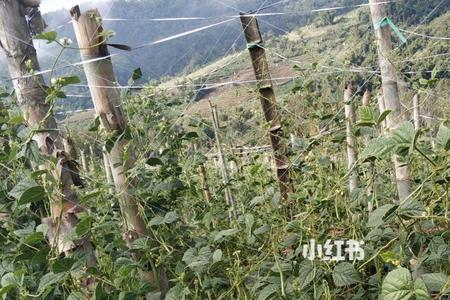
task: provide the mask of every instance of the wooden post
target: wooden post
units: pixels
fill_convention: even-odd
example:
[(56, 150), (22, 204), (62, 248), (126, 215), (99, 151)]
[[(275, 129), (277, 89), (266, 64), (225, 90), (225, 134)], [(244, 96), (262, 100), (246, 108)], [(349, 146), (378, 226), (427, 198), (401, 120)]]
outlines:
[[(391, 34), (391, 28), (388, 26), (380, 26), (380, 22), (387, 17), (384, 5), (382, 0), (369, 0), (373, 24), (378, 40), (378, 54), (382, 80), (382, 87), (385, 104), (385, 108), (393, 112), (386, 117), (387, 124), (386, 131), (389, 135), (396, 129), (399, 124), (406, 120), (402, 112), (399, 94), (396, 71), (390, 59), (392, 49)], [(396, 175), (397, 187), (400, 201), (405, 199), (411, 194), (410, 171), (410, 167), (408, 163), (400, 161), (398, 157), (394, 155), (393, 160)]]
[(420, 111), (419, 96), (416, 92), (413, 97), (413, 114), (414, 126), (416, 131), (420, 129)]
[(230, 189), (229, 185), (230, 183), (228, 170), (226, 164), (226, 162), (222, 147), (219, 133), (218, 118), (217, 110), (216, 106), (213, 106), (211, 102), (209, 102), (212, 118), (212, 122), (215, 135), (217, 151), (218, 151), (219, 165), (222, 175), (225, 188), (225, 196), (228, 204), (231, 208), (232, 214), (230, 214), (230, 218), (232, 217), (237, 220), (237, 213), (235, 205), (235, 201)]
[[(101, 22), (101, 17), (98, 10), (89, 10), (82, 14), (78, 5), (70, 10), (73, 25), (80, 50), (82, 59), (87, 60), (97, 58), (101, 59), (94, 62), (83, 64), (97, 116), (99, 116), (102, 128), (109, 134), (117, 139), (111, 150), (107, 155), (116, 189), (121, 198), (120, 205), (125, 222), (125, 230), (124, 239), (130, 247), (135, 239), (147, 237), (148, 233), (145, 223), (140, 214), (138, 201), (129, 192), (129, 186), (134, 184), (126, 176), (126, 172), (134, 162), (133, 158), (123, 161), (125, 147), (129, 146), (129, 141), (122, 135), (127, 127), (120, 96), (115, 84), (116, 80), (111, 61)], [(160, 267), (159, 284), (162, 296), (168, 291), (168, 282), (164, 270)], [(156, 274), (152, 274), (153, 279), (156, 279)]]
[(352, 101), (352, 95), (353, 93), (351, 85), (347, 84), (344, 91), (345, 112), (346, 120), (346, 131), (347, 149), (347, 153), (348, 169), (350, 173), (349, 178), (349, 189), (350, 193), (351, 193), (358, 188), (358, 182), (357, 159), (357, 153), (356, 142), (353, 131), (354, 124), (356, 123), (356, 116), (354, 108)]
[(77, 180), (78, 174), (71, 168), (70, 159), (64, 149), (62, 136), (57, 129), (57, 124), (50, 106), (46, 101), (47, 93), (44, 87), (45, 85), (42, 75), (31, 76), (30, 68), (37, 72), (40, 69), (30, 30), (24, 15), (25, 7), (21, 1), (10, 1), (0, 0), (0, 45), (5, 54), (11, 78), (15, 78), (13, 83), (17, 98), (17, 102), (23, 114), (27, 125), (32, 129), (41, 129), (34, 134), (33, 138), (43, 155), (56, 157), (58, 161), (56, 170), (47, 163), (39, 167), (49, 171), (61, 187), (61, 193), (54, 193), (51, 197), (51, 217), (42, 219), (43, 223), (48, 225), (47, 236), (51, 245), (56, 245), (59, 253), (68, 255), (72, 252), (83, 253), (88, 253), (87, 265), (92, 266), (96, 264), (89, 237), (76, 241), (72, 241), (72, 234), (79, 221), (77, 214), (85, 210), (79, 204), (78, 197), (74, 189), (74, 184)]
[[(203, 195), (205, 202), (209, 205), (211, 205), (211, 195), (209, 187), (208, 180), (206, 173), (205, 165), (202, 163), (201, 163), (198, 168), (199, 173), (201, 181), (202, 187)], [(194, 143), (194, 151), (198, 152), (198, 144)]]
[(279, 181), (280, 191), (285, 202), (289, 204), (289, 194), (294, 191), (293, 185), (289, 173), (289, 163), (286, 154), (287, 147), (283, 139), (283, 131), (281, 123), (281, 118), (276, 108), (276, 100), (268, 64), (263, 43), (263, 39), (259, 27), (257, 19), (253, 16), (241, 14), (241, 20), (249, 50), (259, 90), (261, 106), (265, 116), (266, 121), (271, 125), (269, 130), (271, 142), (276, 164), (278, 181)]

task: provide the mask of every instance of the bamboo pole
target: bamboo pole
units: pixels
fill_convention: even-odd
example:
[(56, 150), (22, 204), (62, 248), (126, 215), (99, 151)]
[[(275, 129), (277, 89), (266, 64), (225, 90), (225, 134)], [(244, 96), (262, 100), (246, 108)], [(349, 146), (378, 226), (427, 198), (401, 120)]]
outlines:
[[(387, 17), (383, 0), (369, 0), (371, 13), (374, 27), (378, 40), (378, 55), (381, 72), (382, 82), (382, 87), (385, 104), (385, 108), (392, 111), (386, 118), (387, 125), (385, 130), (389, 135), (396, 129), (398, 125), (405, 121), (405, 117), (402, 113), (396, 72), (395, 68), (391, 62), (390, 58), (392, 50), (391, 33), (391, 28), (388, 26), (381, 26), (380, 22)], [(406, 199), (411, 193), (410, 165), (406, 162), (401, 162), (398, 156), (394, 155), (393, 160), (398, 193), (400, 201)]]
[(353, 132), (353, 128), (356, 121), (356, 116), (354, 108), (352, 101), (352, 89), (351, 85), (346, 85), (344, 92), (345, 111), (346, 121), (346, 129), (347, 151), (347, 155), (348, 169), (350, 173), (349, 178), (349, 190), (351, 194), (357, 189), (359, 185), (358, 181), (357, 160), (357, 155), (356, 141)]
[(234, 218), (236, 221), (237, 217), (237, 213), (235, 204), (235, 200), (231, 192), (229, 175), (223, 150), (219, 133), (218, 117), (217, 110), (216, 106), (213, 106), (211, 102), (209, 102), (212, 118), (213, 129), (215, 134), (216, 144), (217, 149), (218, 153), (218, 163), (221, 170), (222, 175), (223, 179), (225, 195), (226, 200), (231, 209), (230, 219)]
[(259, 27), (257, 19), (253, 16), (241, 14), (241, 21), (244, 31), (253, 66), (256, 79), (258, 82), (258, 86), (260, 97), (261, 106), (265, 116), (266, 121), (270, 124), (269, 132), (277, 170), (277, 176), (281, 194), (285, 202), (289, 205), (289, 196), (294, 190), (289, 171), (289, 163), (286, 154), (287, 148), (283, 138), (283, 129), (281, 123), (281, 117), (276, 108), (276, 100), (268, 64), (263, 43), (263, 39)]
[[(209, 187), (208, 180), (206, 173), (206, 169), (204, 163), (201, 163), (198, 168), (198, 171), (200, 176), (202, 187), (203, 195), (205, 202), (209, 205), (211, 205), (211, 195)], [(198, 144), (194, 143), (194, 151), (198, 152)]]
[[(122, 136), (127, 126), (118, 90), (110, 87), (116, 87), (116, 80), (103, 30), (100, 13), (96, 10), (89, 10), (82, 14), (78, 5), (70, 10), (73, 25), (82, 59), (87, 60), (95, 58), (101, 59), (90, 63), (83, 64), (97, 116), (99, 117), (103, 129), (117, 139), (114, 145), (107, 155), (116, 189), (120, 196), (120, 206), (125, 222), (125, 230), (124, 239), (130, 247), (134, 240), (148, 236), (148, 231), (145, 223), (140, 214), (138, 201), (129, 192), (129, 186), (134, 184), (125, 176), (126, 172), (134, 163), (134, 157), (123, 161), (125, 147), (129, 146), (129, 140)], [(156, 272), (150, 275), (154, 284), (158, 284), (163, 297), (168, 290), (168, 283), (164, 269), (160, 267), (158, 279)]]
[(86, 157), (85, 150), (83, 149), (81, 149), (80, 152), (82, 168), (85, 173), (88, 172), (87, 160)]
[(420, 111), (419, 100), (419, 96), (416, 92), (413, 97), (413, 114), (414, 126), (416, 131), (420, 129)]
[(33, 138), (43, 155), (56, 157), (58, 161), (55, 170), (48, 162), (39, 167), (49, 171), (61, 188), (61, 193), (54, 193), (51, 197), (51, 217), (42, 219), (43, 223), (48, 225), (47, 237), (51, 245), (55, 245), (59, 253), (67, 255), (75, 251), (78, 255), (87, 254), (87, 266), (92, 266), (96, 264), (89, 236), (78, 241), (72, 241), (72, 234), (79, 221), (77, 214), (85, 210), (79, 203), (78, 197), (74, 189), (74, 184), (77, 180), (78, 174), (72, 168), (68, 155), (64, 152), (63, 137), (57, 129), (57, 124), (50, 106), (46, 100), (47, 96), (44, 79), (41, 75), (30, 76), (30, 68), (36, 72), (40, 69), (30, 30), (24, 15), (25, 8), (21, 1), (9, 1), (1, 0), (0, 5), (0, 45), (5, 54), (11, 78), (15, 78), (13, 83), (17, 98), (17, 102), (24, 116), (25, 121), (30, 128), (41, 130), (34, 133)]
[[(367, 192), (367, 196), (370, 198), (368, 202), (368, 211), (371, 212), (373, 211), (373, 199), (371, 199), (373, 196), (374, 187), (375, 171), (375, 165), (373, 161), (369, 161), (371, 162), (368, 162), (368, 169), (367, 173), (370, 175), (368, 175)], [(369, 90), (366, 90), (363, 96), (362, 103), (362, 105), (366, 107), (370, 107), (371, 97)], [(366, 138), (365, 143), (368, 144), (369, 140), (370, 139)]]

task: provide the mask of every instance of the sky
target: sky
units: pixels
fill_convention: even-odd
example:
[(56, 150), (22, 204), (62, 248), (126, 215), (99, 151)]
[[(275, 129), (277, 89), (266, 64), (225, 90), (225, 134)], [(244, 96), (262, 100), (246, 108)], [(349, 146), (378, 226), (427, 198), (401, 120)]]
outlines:
[(40, 5), (40, 10), (44, 13), (57, 10), (62, 8), (66, 8), (70, 9), (72, 7), (77, 4), (81, 4), (89, 2), (90, 3), (101, 2), (98, 0), (42, 0), (41, 7)]

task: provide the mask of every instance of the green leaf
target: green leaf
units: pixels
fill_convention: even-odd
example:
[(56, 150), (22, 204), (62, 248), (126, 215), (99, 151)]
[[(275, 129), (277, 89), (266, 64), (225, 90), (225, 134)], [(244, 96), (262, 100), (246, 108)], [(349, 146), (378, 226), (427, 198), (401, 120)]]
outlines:
[(164, 224), (164, 217), (160, 216), (156, 216), (150, 220), (149, 223), (150, 226), (156, 226)]
[(389, 213), (393, 211), (392, 210), (397, 208), (397, 206), (391, 204), (387, 204), (382, 206), (378, 208), (369, 215), (369, 218), (367, 226), (370, 227), (377, 227), (383, 225), (385, 222), (386, 217), (389, 217)]
[(446, 150), (450, 150), (450, 129), (447, 127), (443, 125), (441, 125), (437, 134), (436, 138), (436, 142)]
[(414, 289), (415, 299), (418, 300), (431, 300), (430, 294), (428, 293), (427, 288), (424, 282), (421, 278), (417, 278), (415, 281), (414, 285)]
[(75, 264), (76, 260), (72, 258), (63, 258), (56, 260), (52, 266), (52, 269), (53, 273), (58, 274), (56, 273), (61, 273), (70, 271), (70, 270), (74, 264)]
[(109, 138), (105, 141), (105, 147), (108, 153), (112, 153), (111, 152), (115, 145), (118, 139), (118, 137), (114, 135), (115, 136), (113, 136)]
[(40, 242), (44, 240), (44, 234), (41, 232), (35, 232), (26, 237), (26, 238), (23, 242), (24, 244), (32, 246), (35, 245)]
[(446, 275), (442, 273), (428, 273), (430, 274), (425, 274), (421, 277), (427, 288), (432, 292), (439, 292), (450, 293), (450, 286), (447, 286), (447, 287), (446, 291), (442, 291), (447, 282), (450, 278)]
[(280, 286), (277, 284), (270, 284), (263, 288), (259, 294), (257, 300), (275, 299), (279, 299), (278, 294), (280, 290)]
[(177, 285), (171, 288), (167, 294), (165, 300), (185, 300), (186, 298), (190, 293), (189, 288), (187, 287), (183, 287), (182, 285), (178, 284)]
[(164, 218), (164, 222), (165, 224), (169, 224), (173, 223), (178, 220), (180, 219), (179, 215), (174, 211), (167, 213)]
[(212, 259), (213, 257), (213, 262), (216, 263), (221, 261), (223, 256), (222, 250), (218, 249), (214, 251), (213, 255)]
[(137, 299), (137, 295), (133, 292), (128, 291), (124, 291), (119, 294), (119, 300), (133, 300)]
[(376, 125), (376, 120), (375, 118), (373, 109), (370, 107), (364, 106), (362, 106), (358, 108), (359, 120), (357, 121), (357, 125), (359, 126), (363, 126), (372, 127)]
[(376, 123), (377, 123), (378, 127), (382, 122), (384, 122), (388, 115), (392, 113), (392, 110), (385, 110), (378, 118)]
[(155, 157), (152, 157), (147, 160), (147, 164), (154, 167), (159, 165), (160, 166), (164, 165), (164, 164), (160, 159)]
[(44, 188), (40, 186), (34, 181), (28, 178), (25, 178), (16, 185), (9, 193), (10, 196), (18, 200), (18, 205), (23, 205), (36, 202), (42, 200), (46, 198), (46, 194)]
[(397, 210), (398, 215), (405, 217), (412, 217), (421, 216), (425, 211), (425, 207), (418, 201), (414, 199), (410, 198), (405, 201), (404, 201), (399, 205), (398, 212)]
[(359, 273), (357, 272), (352, 264), (348, 262), (342, 262), (335, 267), (332, 273), (332, 275), (334, 283), (337, 287), (341, 287), (351, 285), (360, 282), (361, 279)]
[(245, 217), (245, 222), (247, 230), (250, 232), (252, 231), (254, 223), (255, 223), (254, 216), (251, 214), (246, 214)]
[(38, 165), (42, 164), (44, 161), (40, 152), (37, 144), (35, 141), (31, 141), (31, 142), (26, 144), (22, 149), (20, 156), (22, 156), (29, 160), (29, 161)]
[(96, 116), (92, 122), (91, 122), (89, 126), (88, 131), (93, 132), (99, 131), (98, 130), (98, 129), (100, 125), (100, 117), (98, 116)]
[(216, 242), (224, 238), (224, 237), (228, 237), (234, 235), (240, 231), (239, 229), (235, 228), (233, 229), (231, 229), (223, 230), (215, 234), (213, 238), (214, 242)]
[(136, 81), (142, 78), (143, 74), (141, 68), (138, 68), (134, 70), (132, 76), (132, 80), (135, 81)]
[(70, 76), (68, 77), (62, 77), (58, 79), (58, 83), (62, 86), (66, 86), (72, 84), (79, 84), (81, 82), (79, 77), (77, 76)]
[(50, 32), (41, 33), (43, 34), (38, 34), (34, 36), (34, 39), (47, 40), (47, 44), (51, 44), (49, 43), (56, 41), (57, 36), (57, 32), (55, 31), (48, 31)]
[(304, 260), (299, 266), (300, 289), (305, 289), (314, 279), (316, 275), (316, 270), (315, 270), (313, 262), (309, 260)]
[(382, 300), (406, 300), (411, 299), (413, 295), (414, 285), (410, 271), (407, 269), (402, 267), (390, 272), (383, 281), (381, 293), (379, 299)]
[(67, 299), (68, 300), (84, 300), (86, 299), (85, 295), (81, 292), (74, 291), (76, 292), (72, 292)]
[(415, 132), (416, 134), (414, 127), (412, 123), (408, 121), (401, 123), (395, 130), (392, 137), (395, 142), (397, 149), (396, 153), (403, 156), (408, 155), (414, 144), (415, 136)]
[(376, 138), (369, 141), (366, 147), (361, 154), (361, 159), (365, 160), (368, 159), (372, 158), (381, 159), (385, 159), (391, 156), (395, 148), (395, 144), (393, 140), (391, 138), (381, 137), (380, 138)]
[(41, 291), (47, 288), (48, 287), (60, 282), (65, 276), (65, 273), (62, 273), (56, 274), (52, 272), (50, 272), (41, 277), (39, 284), (38, 290)]
[(195, 132), (189, 132), (190, 133), (186, 133), (184, 136), (184, 139), (189, 140), (194, 139), (199, 137), (197, 133)]
[(1, 286), (4, 287), (12, 286), (13, 287), (18, 287), (20, 286), (20, 282), (16, 275), (13, 273), (6, 273), (1, 279)]
[(78, 223), (78, 224), (75, 229), (75, 231), (78, 237), (82, 237), (86, 235), (91, 229), (92, 217), (88, 216), (84, 218)]
[(47, 262), (47, 257), (50, 251), (51, 250), (47, 247), (41, 249), (32, 257), (31, 262), (33, 265), (37, 266), (39, 265)]

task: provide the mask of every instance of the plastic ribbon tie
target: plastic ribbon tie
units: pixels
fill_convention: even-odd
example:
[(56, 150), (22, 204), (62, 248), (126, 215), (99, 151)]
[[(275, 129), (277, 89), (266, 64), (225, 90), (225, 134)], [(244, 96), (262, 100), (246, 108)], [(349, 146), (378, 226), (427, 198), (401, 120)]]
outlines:
[(385, 17), (374, 25), (375, 29), (378, 30), (386, 26), (392, 27), (391, 28), (397, 36), (401, 42), (403, 44), (407, 42), (407, 38), (401, 33), (399, 29), (393, 22), (390, 18), (386, 17)]

